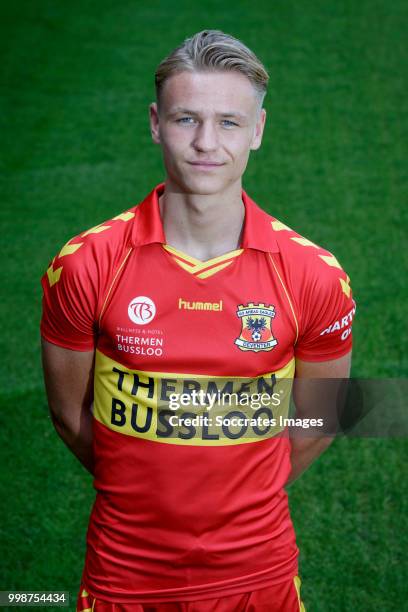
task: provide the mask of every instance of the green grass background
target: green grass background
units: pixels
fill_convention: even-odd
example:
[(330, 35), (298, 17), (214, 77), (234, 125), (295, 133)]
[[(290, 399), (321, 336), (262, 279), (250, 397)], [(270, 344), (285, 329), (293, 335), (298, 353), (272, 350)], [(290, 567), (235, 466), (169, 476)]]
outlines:
[[(270, 90), (265, 102), (268, 115), (263, 147), (253, 154), (243, 183), (246, 190), (261, 205), (302, 234), (335, 253), (350, 276), (358, 308), (354, 329), (354, 377), (403, 377), (407, 375), (406, 304), (407, 251), (403, 240), (407, 227), (406, 178), (407, 4), (401, 0), (359, 0), (296, 2), (292, 0), (218, 2), (206, 0), (197, 5), (189, 2), (86, 0), (36, 0), (11, 2), (0, 2), (1, 242), (2, 252), (0, 321), (3, 332), (1, 340), (0, 402), (1, 493), (0, 502), (0, 589), (70, 590), (74, 603), (82, 569), (87, 521), (93, 498), (91, 480), (54, 433), (46, 408), (39, 358), (40, 277), (55, 253), (71, 236), (136, 204), (164, 177), (159, 149), (151, 143), (148, 121), (148, 103), (154, 99), (153, 74), (158, 62), (184, 38), (204, 28), (219, 28), (240, 38), (260, 56), (270, 73)], [(408, 611), (406, 557), (408, 546), (407, 528), (406, 439), (338, 439), (326, 455), (290, 488), (290, 501), (300, 549), (303, 597), (308, 611)]]

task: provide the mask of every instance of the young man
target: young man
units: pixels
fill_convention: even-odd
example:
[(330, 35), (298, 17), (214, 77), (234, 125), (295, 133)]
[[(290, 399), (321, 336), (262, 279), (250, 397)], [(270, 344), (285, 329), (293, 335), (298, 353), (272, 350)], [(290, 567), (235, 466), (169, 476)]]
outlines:
[[(261, 210), (242, 189), (241, 181), (250, 153), (261, 145), (266, 113), (262, 106), (269, 76), (257, 58), (243, 43), (218, 31), (202, 31), (186, 41), (161, 63), (156, 73), (157, 103), (150, 104), (151, 137), (162, 148), (167, 178), (137, 206), (71, 239), (53, 260), (42, 280), (44, 292), (42, 330), (44, 371), (51, 414), (58, 434), (93, 476), (97, 494), (87, 533), (87, 552), (77, 610), (111, 611), (176, 610), (194, 612), (259, 610), (292, 612), (304, 608), (300, 600), (296, 542), (284, 489), (330, 444), (325, 437), (288, 439), (278, 417), (286, 415), (287, 402), (279, 399), (286, 381), (300, 381), (298, 410), (304, 417), (314, 398), (307, 379), (349, 377), (351, 349), (351, 321), (354, 309), (348, 277), (333, 256)], [(244, 398), (257, 399), (265, 392), (270, 404), (245, 406)], [(223, 395), (235, 395), (234, 405), (222, 407)], [(271, 417), (269, 421), (255, 422), (255, 416)], [(214, 423), (216, 410), (224, 417)]]

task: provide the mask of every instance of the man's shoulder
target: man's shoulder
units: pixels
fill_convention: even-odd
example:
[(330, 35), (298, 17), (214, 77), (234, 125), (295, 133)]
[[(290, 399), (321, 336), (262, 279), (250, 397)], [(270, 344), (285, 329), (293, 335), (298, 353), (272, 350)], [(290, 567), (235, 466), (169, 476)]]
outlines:
[(254, 246), (275, 256), (280, 260), (282, 266), (288, 271), (293, 271), (303, 278), (308, 277), (314, 273), (324, 276), (326, 271), (330, 275), (330, 268), (342, 269), (334, 254), (325, 247), (305, 235), (300, 233), (281, 219), (274, 216), (255, 202), (245, 193), (247, 201), (250, 205), (247, 211), (250, 215), (248, 225), (245, 229), (245, 238), (246, 246)]
[(78, 245), (75, 252), (82, 250), (82, 254), (95, 252), (99, 253), (107, 249), (117, 248), (121, 246), (125, 246), (131, 242), (133, 223), (136, 216), (138, 205), (116, 215), (109, 219), (89, 228), (70, 239), (64, 247), (71, 245)]
[(72, 275), (79, 276), (94, 274), (100, 274), (105, 269), (108, 274), (117, 262), (131, 247), (132, 241), (133, 225), (137, 212), (138, 204), (76, 235), (68, 240), (57, 253), (51, 262), (46, 273), (51, 286), (59, 281), (62, 276)]
[(274, 236), (278, 245), (280, 258), (284, 267), (290, 269), (294, 269), (297, 273), (297, 275), (304, 278), (305, 274), (321, 277), (336, 275), (339, 271), (344, 271), (336, 256), (332, 252), (315, 241), (298, 232), (280, 220), (271, 216), (271, 224), (274, 231)]
[(296, 346), (296, 356), (306, 361), (319, 361), (330, 360), (345, 355), (351, 348), (351, 325), (356, 309), (349, 276), (333, 253), (316, 242), (292, 229), (281, 221), (275, 218), (271, 221), (279, 248), (276, 257), (279, 263), (276, 267), (281, 274), (281, 280), (293, 300), (298, 328), (298, 338)]

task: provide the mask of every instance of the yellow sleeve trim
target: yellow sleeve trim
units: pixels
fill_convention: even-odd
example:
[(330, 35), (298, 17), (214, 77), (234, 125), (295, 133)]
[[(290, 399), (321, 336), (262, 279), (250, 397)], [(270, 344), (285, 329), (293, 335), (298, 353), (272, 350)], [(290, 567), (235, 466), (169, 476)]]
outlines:
[(291, 237), (291, 241), (292, 240), (303, 246), (311, 246), (315, 248), (320, 248), (320, 247), (311, 241), (307, 239), (308, 238), (293, 236), (295, 237)]
[(299, 612), (306, 612), (306, 610), (302, 601), (301, 602), (300, 593), (301, 581), (299, 577), (300, 576), (295, 576), (293, 580), (294, 580), (294, 584), (296, 589), (298, 600), (299, 608)]

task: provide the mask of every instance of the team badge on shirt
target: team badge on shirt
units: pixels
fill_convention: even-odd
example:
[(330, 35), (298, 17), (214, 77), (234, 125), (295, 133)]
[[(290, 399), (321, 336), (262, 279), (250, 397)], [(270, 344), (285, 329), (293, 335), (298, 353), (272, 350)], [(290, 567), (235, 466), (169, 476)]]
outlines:
[(241, 332), (239, 337), (235, 339), (235, 343), (242, 351), (253, 351), (255, 352), (272, 350), (278, 343), (273, 335), (271, 326), (272, 320), (276, 315), (275, 307), (271, 305), (249, 303), (245, 306), (239, 305), (237, 311), (237, 315), (241, 322)]

